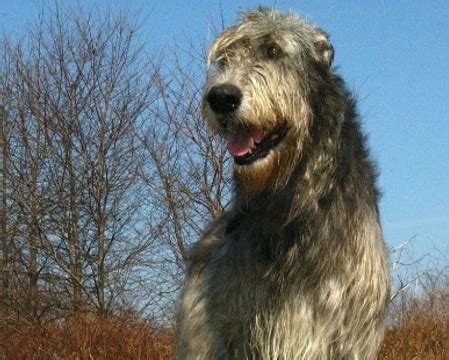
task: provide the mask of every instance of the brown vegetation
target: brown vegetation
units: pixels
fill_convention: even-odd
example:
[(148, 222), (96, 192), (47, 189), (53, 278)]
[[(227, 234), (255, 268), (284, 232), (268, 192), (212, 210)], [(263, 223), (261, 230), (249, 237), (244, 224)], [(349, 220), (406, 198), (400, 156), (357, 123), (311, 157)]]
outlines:
[(392, 317), (397, 322), (387, 333), (379, 357), (381, 359), (449, 359), (449, 289), (442, 290), (440, 289), (424, 295), (420, 297), (411, 297), (401, 303), (400, 307), (393, 311)]
[(152, 328), (145, 323), (124, 318), (106, 317), (97, 316), (89, 313), (85, 313), (52, 323), (40, 324), (19, 321), (0, 328), (0, 358), (11, 359), (162, 359), (171, 359), (171, 337), (169, 332)]
[[(167, 329), (157, 329), (142, 321), (127, 317), (109, 317), (99, 316), (92, 313), (81, 313), (75, 316), (53, 322), (37, 323), (25, 321), (10, 321), (0, 327), (0, 358), (11, 359), (156, 359), (170, 359), (172, 355), (172, 332)], [(400, 305), (394, 307), (390, 318), (396, 323), (388, 331), (379, 355), (379, 359), (449, 359), (449, 290), (434, 290), (422, 296), (407, 297), (402, 299)]]

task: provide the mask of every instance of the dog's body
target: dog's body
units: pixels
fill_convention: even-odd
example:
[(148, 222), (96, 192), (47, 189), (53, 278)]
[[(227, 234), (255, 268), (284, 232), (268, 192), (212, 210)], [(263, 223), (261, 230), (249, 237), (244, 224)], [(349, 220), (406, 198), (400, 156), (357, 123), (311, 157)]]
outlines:
[(359, 128), (354, 102), (346, 90), (343, 82), (332, 70), (333, 49), (323, 31), (292, 15), (282, 15), (274, 11), (258, 10), (246, 13), (241, 24), (226, 31), (216, 40), (209, 54), (209, 63), (217, 63), (216, 72), (208, 77), (203, 104), (203, 112), (211, 127), (228, 139), (228, 148), (235, 161), (236, 190), (232, 209), (213, 222), (192, 251), (191, 263), (179, 306), (177, 332), (177, 359), (373, 359), (383, 335), (385, 313), (389, 287), (386, 255), (379, 222), (375, 173)]

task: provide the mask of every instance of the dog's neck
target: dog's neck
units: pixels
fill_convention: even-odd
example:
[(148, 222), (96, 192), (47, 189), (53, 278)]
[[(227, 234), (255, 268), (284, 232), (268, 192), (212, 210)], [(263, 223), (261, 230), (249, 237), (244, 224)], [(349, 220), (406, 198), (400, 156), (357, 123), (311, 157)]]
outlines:
[(299, 203), (297, 197), (302, 195), (296, 193), (299, 191), (297, 181), (295, 180), (296, 186), (286, 186), (280, 189), (266, 189), (257, 194), (253, 194), (249, 197), (237, 188), (235, 194), (235, 200), (233, 210), (237, 217), (247, 217), (253, 219), (258, 218), (260, 223), (275, 223), (279, 225), (278, 230), (296, 219), (307, 217), (306, 214), (311, 212), (310, 205), (306, 200), (298, 207)]
[[(248, 195), (237, 185), (234, 192), (234, 211), (259, 217), (278, 218), (280, 224), (282, 223), (281, 219), (285, 219), (285, 222), (289, 222), (294, 217), (298, 217), (302, 218), (304, 214), (309, 214), (312, 209), (318, 202), (322, 195), (319, 193), (312, 194), (309, 190), (311, 185), (305, 180), (306, 174), (307, 163), (306, 159), (298, 159), (297, 163), (290, 175), (289, 180), (281, 187), (272, 188), (268, 187), (255, 194)], [(324, 182), (324, 180), (321, 176), (320, 180)]]

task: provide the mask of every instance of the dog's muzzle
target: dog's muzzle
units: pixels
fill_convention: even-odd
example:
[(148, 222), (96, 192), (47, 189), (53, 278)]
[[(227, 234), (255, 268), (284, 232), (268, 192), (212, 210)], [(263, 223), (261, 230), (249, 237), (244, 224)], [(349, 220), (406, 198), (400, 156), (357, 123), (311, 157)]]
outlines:
[[(285, 122), (283, 122), (273, 129), (269, 130), (252, 127), (239, 126), (232, 126), (232, 130), (227, 137), (228, 142), (227, 147), (230, 154), (237, 165), (248, 165), (267, 156), (284, 138), (288, 129)], [(227, 128), (235, 113), (241, 105), (243, 95), (239, 88), (229, 83), (225, 83), (211, 88), (206, 96), (206, 100), (212, 110), (217, 116), (220, 123)]]

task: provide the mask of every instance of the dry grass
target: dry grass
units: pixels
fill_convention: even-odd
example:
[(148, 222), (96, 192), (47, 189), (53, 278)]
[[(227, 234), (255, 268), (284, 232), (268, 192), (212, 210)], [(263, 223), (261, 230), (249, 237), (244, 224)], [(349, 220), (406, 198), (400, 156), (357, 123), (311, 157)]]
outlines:
[(413, 359), (449, 359), (449, 289), (429, 292), (419, 297), (411, 297), (402, 301), (400, 305), (393, 309), (392, 316), (396, 325), (389, 330), (383, 344), (379, 358), (382, 359), (402, 359), (406, 360)]
[(153, 330), (141, 323), (125, 319), (99, 317), (91, 314), (82, 314), (59, 322), (36, 325), (24, 322), (6, 325), (0, 328), (0, 359), (147, 359), (162, 360), (171, 358), (171, 347), (172, 339), (168, 332)]

